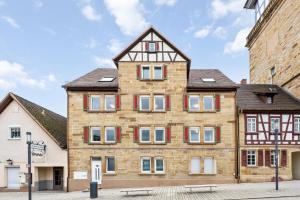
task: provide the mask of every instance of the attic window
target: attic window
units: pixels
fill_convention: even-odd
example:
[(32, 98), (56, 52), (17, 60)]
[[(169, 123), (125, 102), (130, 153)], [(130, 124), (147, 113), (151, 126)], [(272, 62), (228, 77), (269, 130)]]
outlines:
[(205, 82), (215, 82), (215, 79), (211, 78), (202, 78), (202, 81)]
[(116, 77), (103, 77), (97, 82), (112, 82), (115, 78)]
[(266, 103), (268, 104), (272, 104), (273, 102), (273, 97), (271, 96), (267, 96)]

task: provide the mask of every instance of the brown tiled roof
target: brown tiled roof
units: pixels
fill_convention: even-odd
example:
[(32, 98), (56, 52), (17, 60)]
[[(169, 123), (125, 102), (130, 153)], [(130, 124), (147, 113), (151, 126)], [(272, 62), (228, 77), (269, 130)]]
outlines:
[[(86, 74), (75, 80), (68, 83), (63, 86), (66, 90), (118, 90), (118, 74), (117, 69), (111, 68), (98, 68)], [(104, 77), (115, 77), (114, 81), (108, 82), (99, 82), (99, 80)]]
[(9, 93), (6, 97), (0, 104), (0, 113), (2, 113), (5, 108), (14, 100), (21, 105), (36, 122), (49, 133), (49, 135), (62, 149), (67, 148), (67, 142), (66, 138), (67, 132), (67, 119), (64, 117), (45, 108), (27, 100), (15, 94), (11, 93)]
[[(240, 85), (237, 91), (237, 104), (239, 108), (243, 110), (264, 111), (300, 111), (300, 101), (283, 89), (276, 85), (266, 84), (248, 84), (244, 85)], [(272, 104), (266, 104), (262, 99), (258, 96), (266, 93), (274, 95)]]
[[(190, 71), (187, 88), (189, 90), (199, 90), (203, 89), (210, 90), (216, 89), (223, 90), (234, 90), (238, 87), (237, 86), (233, 81), (223, 74), (220, 70), (216, 69), (191, 69)], [(203, 78), (212, 78), (216, 81), (212, 82), (205, 82), (204, 83)]]

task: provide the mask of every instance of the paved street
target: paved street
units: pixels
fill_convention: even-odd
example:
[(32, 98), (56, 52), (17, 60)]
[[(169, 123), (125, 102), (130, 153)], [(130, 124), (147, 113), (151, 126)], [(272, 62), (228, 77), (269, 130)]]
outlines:
[[(190, 193), (182, 186), (170, 187), (150, 188), (154, 190), (153, 195), (147, 196), (136, 195), (132, 196), (125, 196), (121, 194), (120, 189), (104, 189), (99, 191), (99, 199), (108, 200), (124, 199), (122, 200), (152, 200), (156, 199), (163, 200), (222, 200), (249, 199), (261, 199), (292, 200), (296, 200), (300, 199), (300, 181), (289, 181), (280, 183), (280, 191), (274, 191), (274, 183), (262, 183), (240, 184), (233, 184), (219, 185), (217, 191), (212, 193), (202, 191)], [(84, 200), (89, 199), (89, 193), (87, 192), (56, 193), (50, 192), (38, 192), (33, 194), (33, 199), (40, 200)], [(19, 200), (27, 200), (27, 193), (0, 193), (0, 200), (6, 200), (10, 199)]]

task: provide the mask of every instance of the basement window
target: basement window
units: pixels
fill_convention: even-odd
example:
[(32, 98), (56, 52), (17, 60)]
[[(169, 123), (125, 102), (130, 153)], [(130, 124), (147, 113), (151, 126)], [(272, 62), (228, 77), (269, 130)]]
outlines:
[(97, 82), (112, 82), (115, 78), (116, 77), (103, 77)]

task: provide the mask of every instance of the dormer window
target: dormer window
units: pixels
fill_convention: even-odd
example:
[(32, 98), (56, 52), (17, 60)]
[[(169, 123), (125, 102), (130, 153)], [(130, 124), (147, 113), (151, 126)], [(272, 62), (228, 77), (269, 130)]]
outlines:
[(112, 82), (115, 78), (116, 77), (103, 77), (97, 82)]
[(273, 102), (273, 97), (271, 96), (267, 96), (266, 103), (268, 104), (272, 104)]
[(202, 78), (202, 81), (205, 82), (215, 82), (215, 79), (213, 78)]

